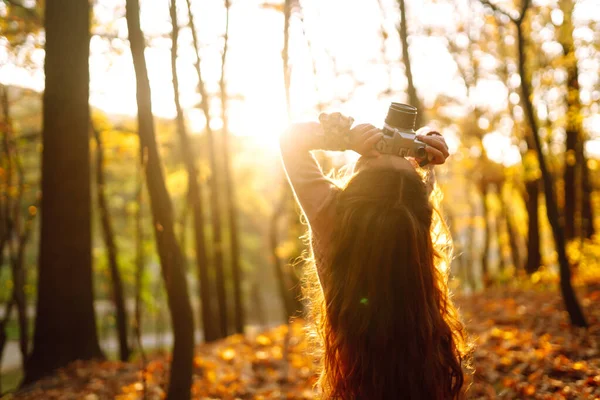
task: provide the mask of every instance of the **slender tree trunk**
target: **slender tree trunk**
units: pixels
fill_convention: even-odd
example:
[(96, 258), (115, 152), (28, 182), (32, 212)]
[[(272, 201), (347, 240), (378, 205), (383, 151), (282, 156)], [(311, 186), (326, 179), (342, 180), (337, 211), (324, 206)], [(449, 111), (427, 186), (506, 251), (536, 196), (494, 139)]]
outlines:
[(487, 287), (491, 284), (491, 280), (489, 272), (489, 262), (490, 234), (489, 218), (489, 213), (487, 201), (488, 188), (486, 182), (481, 182), (479, 188), (482, 201), (482, 215), (484, 226), (483, 239), (484, 241), (481, 258), (482, 276), (483, 286)]
[(201, 318), (205, 341), (209, 342), (220, 338), (219, 326), (216, 322), (216, 317), (213, 310), (211, 291), (212, 284), (208, 270), (208, 261), (204, 228), (204, 213), (202, 201), (201, 185), (198, 181), (198, 172), (196, 164), (196, 159), (185, 124), (184, 116), (179, 97), (179, 83), (176, 65), (179, 29), (177, 21), (176, 2), (171, 0), (170, 13), (173, 27), (172, 37), (171, 65), (173, 78), (174, 98), (177, 113), (176, 123), (183, 159), (186, 167), (188, 178), (188, 196), (192, 211), (194, 223), (194, 234), (197, 278), (199, 283), (198, 299), (201, 306)]
[[(534, 167), (535, 171), (528, 169), (532, 167), (525, 165), (525, 177), (526, 195), (524, 199), (528, 216), (527, 255), (527, 260), (525, 264), (525, 271), (530, 274), (537, 271), (542, 262), (540, 250), (539, 219), (539, 193), (540, 179), (539, 181), (537, 166)], [(508, 81), (510, 75), (508, 67), (508, 61), (509, 55), (503, 40), (498, 41), (500, 52), (504, 59), (501, 70), (503, 80)], [(531, 138), (525, 135), (525, 140), (528, 151), (534, 151), (534, 144)], [(507, 97), (507, 102), (510, 115), (514, 118), (514, 105)], [(501, 25), (499, 27), (500, 35), (503, 37), (510, 32)], [(509, 97), (511, 89), (507, 86)]]
[(474, 245), (476, 238), (476, 231), (475, 226), (476, 214), (477, 214), (475, 205), (471, 201), (470, 207), (470, 211), (468, 228), (468, 237), (466, 242), (470, 244), (465, 252), (465, 278), (467, 283), (472, 290), (475, 290), (477, 287), (476, 280), (474, 276), (475, 254), (473, 250)]
[(111, 274), (114, 306), (115, 306), (120, 358), (123, 361), (127, 361), (130, 356), (130, 351), (127, 330), (128, 320), (124, 297), (122, 280), (118, 264), (117, 255), (118, 253), (115, 241), (115, 237), (105, 192), (104, 151), (100, 132), (93, 127), (93, 122), (90, 120), (92, 130), (96, 143), (96, 172), (97, 198), (100, 215), (103, 237), (107, 253), (109, 269)]
[(215, 143), (213, 131), (210, 125), (211, 115), (210, 117), (209, 97), (205, 87), (201, 68), (199, 50), (199, 43), (193, 15), (191, 7), (191, 0), (187, 0), (187, 4), (189, 20), (196, 57), (195, 67), (198, 78), (198, 87), (201, 97), (201, 105), (206, 121), (205, 129), (208, 141), (210, 169), (211, 173), (209, 182), (210, 188), (210, 202), (212, 229), (213, 249), (213, 262), (215, 270), (217, 297), (219, 312), (219, 321), (220, 337), (226, 336), (228, 331), (228, 314), (224, 267), (222, 234), (221, 223), (221, 209), (219, 191), (219, 172), (217, 162), (217, 147)]
[(283, 267), (277, 250), (278, 246), (278, 222), (285, 213), (288, 192), (286, 187), (282, 187), (281, 197), (276, 206), (270, 221), (269, 234), (269, 241), (274, 271), (280, 293), (280, 297), (284, 307), (285, 320), (288, 321), (291, 316), (295, 314), (295, 309), (287, 281), (283, 272)]
[(102, 354), (98, 342), (94, 313), (91, 256), (91, 220), (89, 133), (89, 71), (90, 7), (88, 1), (73, 1), (68, 3), (50, 2), (45, 3), (45, 89), (43, 97), (43, 128), (41, 226), (36, 318), (33, 351), (26, 363), (24, 384), (32, 382), (77, 359), (101, 358)]
[[(1, 363), (3, 359), (4, 350), (6, 345), (7, 339), (7, 335), (6, 328), (7, 324), (10, 319), (12, 314), (12, 310), (14, 303), (14, 296), (12, 293), (7, 301), (4, 312), (2, 320), (0, 320), (0, 366), (1, 368)], [(0, 393), (2, 393), (1, 383), (2, 381), (2, 370), (0, 367)]]
[(558, 40), (561, 45), (567, 73), (567, 94), (565, 98), (567, 106), (566, 121), (566, 146), (564, 174), (564, 183), (565, 207), (564, 211), (565, 235), (567, 240), (575, 238), (579, 230), (580, 236), (590, 238), (593, 234), (593, 212), (591, 204), (591, 194), (589, 178), (589, 170), (584, 150), (585, 136), (581, 120), (581, 107), (578, 78), (579, 74), (573, 39), (573, 24), (572, 20), (573, 6), (573, 0), (560, 0), (559, 5), (564, 17), (563, 22), (558, 31)]
[(506, 225), (506, 229), (508, 237), (511, 254), (511, 258), (515, 272), (519, 271), (521, 267), (521, 257), (519, 249), (517, 242), (517, 230), (515, 229), (513, 221), (507, 208), (507, 202), (503, 193), (503, 185), (498, 185), (498, 193), (500, 201), (500, 218), (504, 220)]
[(521, 88), (525, 114), (530, 126), (540, 167), (543, 182), (546, 201), (547, 216), (552, 229), (555, 242), (560, 270), (560, 285), (563, 299), (573, 325), (583, 327), (588, 326), (572, 286), (570, 265), (565, 250), (566, 241), (564, 229), (560, 224), (560, 219), (552, 177), (547, 168), (531, 100), (531, 89), (529, 80), (525, 70), (526, 58), (525, 41), (522, 23), (529, 6), (529, 0), (525, 0), (522, 10), (522, 14), (519, 23), (516, 23), (517, 31), (518, 61), (518, 68), (521, 79)]
[[(283, 303), (286, 320), (294, 314), (295, 308), (288, 288), (289, 286), (285, 275), (283, 271), (283, 267), (277, 251), (278, 245), (278, 231), (279, 221), (286, 215), (288, 199), (292, 194), (285, 175), (282, 175), (282, 191), (280, 197), (271, 217), (269, 228), (269, 240), (273, 263), (274, 272), (277, 280), (281, 298)], [(288, 122), (291, 122), (291, 94), (290, 90), (291, 76), (291, 72), (289, 64), (289, 48), (290, 36), (289, 31), (292, 8), (292, 0), (285, 0), (284, 3), (283, 47), (282, 52), (282, 67), (287, 116)]]
[(539, 269), (541, 262), (539, 222), (539, 190), (540, 184), (539, 180), (534, 180), (525, 182), (526, 192), (526, 197), (525, 201), (528, 215), (528, 228), (527, 251), (527, 260), (525, 268), (527, 273), (530, 274), (535, 272)]
[(563, 218), (565, 225), (565, 238), (568, 240), (573, 239), (576, 235), (576, 188), (576, 150), (579, 133), (578, 131), (567, 128), (566, 133), (566, 144), (564, 166), (564, 173), (563, 177), (564, 183), (564, 203)]
[(194, 348), (194, 330), (193, 315), (188, 293), (188, 288), (184, 271), (184, 258), (175, 236), (172, 204), (164, 180), (160, 157), (157, 146), (151, 104), (151, 94), (144, 54), (144, 38), (140, 25), (139, 0), (126, 0), (126, 13), (132, 57), (136, 74), (138, 117), (138, 128), (142, 152), (146, 157), (146, 180), (149, 196), (158, 253), (160, 259), (174, 335), (174, 344), (167, 398), (173, 400), (189, 400), (192, 381), (192, 364)]
[[(5, 188), (16, 188), (16, 195), (12, 194), (3, 197), (4, 214), (3, 223), (3, 230), (5, 234), (0, 240), (0, 252), (3, 252), (6, 244), (8, 251), (13, 283), (12, 299), (17, 307), (19, 334), (19, 345), (24, 363), (28, 357), (29, 329), (26, 308), (24, 254), (31, 229), (31, 221), (23, 221), (22, 201), (25, 190), (25, 176), (15, 139), (8, 97), (8, 89), (2, 85), (0, 92), (0, 100), (2, 111), (4, 127), (3, 143), (6, 172)], [(0, 266), (3, 261), (3, 253), (0, 257)]]
[(498, 271), (502, 274), (506, 269), (507, 265), (506, 264), (506, 260), (504, 256), (504, 247), (502, 238), (503, 238), (502, 222), (505, 221), (501, 213), (495, 215), (494, 223), (495, 227), (496, 238), (498, 249), (498, 257), (499, 261), (498, 266)]
[(398, 0), (400, 11), (400, 21), (399, 32), (402, 48), (402, 61), (404, 65), (407, 82), (408, 101), (412, 106), (416, 107), (419, 111), (417, 115), (416, 126), (418, 127), (422, 125), (423, 121), (423, 113), (424, 111), (421, 106), (414, 83), (412, 69), (410, 60), (408, 40), (408, 33), (405, 0)]
[(236, 333), (244, 333), (244, 328), (245, 314), (242, 299), (242, 282), (243, 278), (240, 263), (240, 247), (238, 235), (239, 233), (234, 180), (233, 180), (230, 155), (231, 150), (229, 141), (228, 106), (228, 96), (226, 84), (226, 66), (229, 37), (229, 24), (230, 0), (225, 0), (226, 14), (226, 23), (224, 41), (224, 46), (222, 54), (221, 73), (219, 84), (220, 88), (221, 104), (221, 116), (223, 123), (222, 134), (223, 132), (223, 148), (225, 195), (226, 202), (231, 251), (231, 261), (234, 296), (234, 325)]
[(587, 165), (587, 160), (584, 154), (584, 144), (582, 140), (579, 146), (580, 156), (582, 168), (581, 169), (581, 225), (581, 232), (580, 236), (584, 238), (592, 238), (596, 232), (594, 225), (594, 213), (591, 201), (593, 190), (591, 179), (589, 172), (589, 168)]
[[(135, 223), (135, 285), (134, 333), (145, 366), (145, 356), (142, 345), (142, 290), (145, 261), (144, 242), (144, 234), (142, 222), (143, 212), (143, 193), (145, 169), (145, 157), (141, 156), (138, 165), (138, 178), (136, 193), (136, 200), (137, 206), (134, 217)], [(140, 145), (140, 153), (142, 148)]]

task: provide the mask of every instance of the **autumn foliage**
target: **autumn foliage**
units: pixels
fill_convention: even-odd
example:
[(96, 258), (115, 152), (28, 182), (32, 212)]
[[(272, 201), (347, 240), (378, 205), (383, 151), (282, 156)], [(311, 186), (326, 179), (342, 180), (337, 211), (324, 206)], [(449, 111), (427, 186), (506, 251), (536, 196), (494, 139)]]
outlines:
[[(540, 289), (489, 289), (485, 295), (461, 296), (456, 299), (475, 345), (473, 360), (475, 371), (468, 393), (468, 399), (522, 398), (545, 399), (593, 399), (600, 396), (600, 355), (598, 339), (600, 331), (600, 311), (595, 305), (600, 299), (600, 287), (592, 287), (579, 293), (591, 327), (587, 330), (571, 327), (562, 303), (554, 290)], [(257, 334), (234, 335), (213, 344), (199, 346), (194, 357), (194, 375), (192, 393), (193, 399), (318, 399), (317, 393), (312, 387), (316, 380), (316, 364), (308, 346), (302, 320), (297, 320), (288, 326), (284, 325)], [(80, 398), (88, 400), (101, 399), (143, 399), (145, 390), (147, 399), (164, 399), (169, 366), (168, 357), (156, 355), (141, 371), (139, 363), (103, 362), (78, 362), (16, 395), (16, 399), (55, 399)]]

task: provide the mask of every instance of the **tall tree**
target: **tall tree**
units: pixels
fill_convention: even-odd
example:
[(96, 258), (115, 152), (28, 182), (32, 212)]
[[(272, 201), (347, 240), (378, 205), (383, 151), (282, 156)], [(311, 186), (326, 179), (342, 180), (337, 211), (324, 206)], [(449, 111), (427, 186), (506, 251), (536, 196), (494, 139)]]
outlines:
[[(565, 131), (566, 135), (566, 148), (564, 164), (564, 190), (565, 202), (564, 209), (565, 235), (567, 240), (576, 237), (578, 225), (582, 237), (591, 237), (594, 231), (589, 178), (589, 172), (584, 150), (585, 136), (583, 129), (581, 117), (581, 107), (578, 78), (579, 74), (573, 36), (573, 25), (572, 16), (574, 5), (572, 0), (560, 0), (559, 5), (563, 15), (563, 20), (558, 29), (558, 39), (563, 51), (563, 60), (567, 75), (567, 92), (565, 98), (567, 107)], [(577, 181), (582, 182), (577, 186)], [(580, 202), (576, 201), (579, 196)]]
[(221, 219), (221, 209), (219, 189), (219, 172), (217, 161), (217, 154), (214, 133), (210, 125), (211, 120), (208, 91), (206, 89), (202, 73), (199, 42), (193, 14), (191, 6), (191, 0), (187, 0), (189, 23), (192, 34), (193, 43), (196, 56), (195, 67), (198, 78), (198, 87), (201, 97), (201, 108), (205, 117), (205, 128), (208, 141), (209, 159), (211, 173), (209, 182), (210, 188), (210, 205), (212, 229), (213, 251), (213, 263), (216, 280), (217, 298), (219, 313), (218, 321), (220, 330), (220, 337), (226, 336), (228, 329), (228, 315), (224, 265)]
[(184, 269), (184, 258), (175, 236), (172, 204), (165, 184), (161, 162), (157, 144), (151, 105), (151, 94), (144, 54), (145, 43), (140, 24), (138, 0), (126, 0), (126, 14), (130, 45), (136, 77), (138, 116), (138, 130), (143, 158), (145, 162), (146, 184), (149, 196), (155, 236), (167, 298), (174, 335), (174, 345), (167, 398), (172, 400), (189, 399), (192, 380), (192, 375), (194, 344), (194, 327), (193, 316)]
[(25, 372), (25, 383), (31, 382), (74, 360), (103, 357), (98, 342), (94, 313), (91, 258), (91, 211), (89, 133), (89, 72), (90, 8), (88, 0), (66, 2), (47, 2), (45, 9), (45, 89), (43, 97), (42, 175), (41, 226), (37, 307), (33, 351), (26, 363)]
[[(539, 211), (541, 182), (538, 162), (535, 153), (535, 145), (531, 136), (525, 133), (524, 138), (526, 145), (526, 152), (523, 157), (525, 189), (523, 195), (528, 217), (527, 244), (527, 250), (525, 266), (525, 271), (529, 274), (536, 272), (542, 264), (540, 237)], [(498, 23), (498, 48), (501, 59), (499, 73), (502, 80), (508, 82), (510, 76), (509, 71), (509, 60), (515, 57), (511, 57), (503, 39), (508, 32), (505, 26)], [(509, 115), (515, 119), (515, 105), (510, 100), (511, 95), (515, 89), (511, 87), (507, 83), (507, 102)]]
[[(280, 196), (272, 214), (270, 218), (269, 227), (269, 241), (274, 271), (280, 293), (284, 314), (288, 320), (295, 313), (294, 296), (289, 282), (288, 275), (284, 273), (284, 264), (280, 258), (278, 250), (279, 236), (279, 225), (281, 220), (287, 215), (291, 214), (292, 224), (299, 219), (293, 207), (294, 200), (292, 191), (287, 183), (287, 178), (283, 174), (280, 179), (282, 180), (282, 188)], [(288, 123), (291, 122), (291, 94), (290, 90), (291, 76), (291, 71), (289, 63), (290, 25), (290, 21), (295, 0), (285, 0), (283, 4), (283, 34), (282, 63), (283, 81)], [(275, 8), (280, 10), (279, 5)]]
[(115, 236), (105, 191), (106, 187), (104, 148), (101, 133), (93, 124), (93, 120), (90, 120), (91, 129), (96, 143), (96, 166), (95, 170), (96, 178), (96, 192), (102, 230), (102, 234), (106, 250), (112, 285), (112, 295), (116, 313), (116, 317), (119, 346), (119, 353), (121, 361), (127, 361), (130, 356), (130, 351), (127, 332), (128, 320), (123, 290), (123, 285), (118, 260), (118, 252), (115, 240)]
[(416, 125), (417, 127), (421, 126), (424, 120), (423, 113), (424, 111), (421, 106), (414, 83), (409, 51), (408, 38), (408, 31), (405, 0), (398, 0), (400, 11), (400, 26), (398, 27), (402, 48), (402, 61), (404, 65), (406, 78), (407, 78), (407, 84), (408, 100), (411, 105), (418, 108), (419, 112), (417, 115)]
[(236, 333), (244, 333), (244, 326), (245, 314), (242, 299), (242, 282), (243, 278), (240, 263), (240, 247), (238, 235), (239, 231), (238, 224), (238, 218), (236, 202), (236, 195), (230, 156), (231, 150), (229, 138), (230, 136), (228, 120), (228, 95), (226, 81), (226, 65), (228, 50), (229, 38), (230, 10), (231, 4), (230, 0), (225, 0), (226, 18), (224, 40), (224, 46), (222, 52), (221, 73), (219, 82), (221, 103), (221, 117), (223, 124), (222, 131), (223, 139), (224, 181), (229, 233), (231, 258), (231, 267), (233, 284), (234, 316), (234, 327)]
[(495, 11), (501, 13), (515, 25), (517, 33), (517, 56), (518, 72), (520, 76), (520, 85), (526, 120), (529, 126), (540, 168), (546, 201), (547, 216), (551, 226), (557, 252), (560, 271), (560, 286), (565, 306), (573, 325), (586, 328), (587, 324), (571, 283), (571, 268), (565, 250), (566, 243), (564, 230), (561, 226), (553, 179), (547, 167), (532, 102), (532, 91), (530, 77), (526, 70), (525, 28), (523, 24), (530, 6), (530, 0), (523, 0), (518, 18), (513, 16), (487, 0), (480, 0)]
[(172, 24), (172, 35), (171, 64), (174, 93), (174, 99), (176, 110), (176, 126), (183, 158), (186, 167), (188, 179), (188, 200), (192, 211), (196, 260), (196, 269), (199, 289), (198, 298), (201, 308), (201, 315), (199, 321), (202, 321), (202, 326), (205, 341), (213, 341), (221, 337), (213, 308), (211, 290), (212, 285), (208, 271), (208, 262), (204, 226), (204, 213), (202, 199), (202, 188), (198, 180), (198, 171), (196, 163), (196, 157), (186, 128), (183, 110), (180, 103), (179, 82), (176, 63), (177, 58), (179, 29), (177, 18), (176, 0), (170, 0), (170, 12)]

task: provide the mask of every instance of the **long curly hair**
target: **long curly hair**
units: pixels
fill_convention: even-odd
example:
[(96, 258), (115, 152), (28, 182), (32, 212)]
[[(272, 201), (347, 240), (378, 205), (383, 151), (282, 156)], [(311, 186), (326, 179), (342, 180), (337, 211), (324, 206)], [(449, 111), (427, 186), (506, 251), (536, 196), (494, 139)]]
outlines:
[(317, 340), (322, 369), (318, 382), (325, 398), (347, 400), (369, 399), (460, 399), (464, 393), (465, 373), (469, 350), (465, 331), (450, 297), (447, 285), (451, 246), (450, 236), (421, 175), (415, 170), (384, 169), (368, 170), (355, 173), (338, 194), (335, 203), (336, 212), (331, 244), (318, 274), (313, 260), (305, 275), (304, 292), (308, 305), (312, 337)]

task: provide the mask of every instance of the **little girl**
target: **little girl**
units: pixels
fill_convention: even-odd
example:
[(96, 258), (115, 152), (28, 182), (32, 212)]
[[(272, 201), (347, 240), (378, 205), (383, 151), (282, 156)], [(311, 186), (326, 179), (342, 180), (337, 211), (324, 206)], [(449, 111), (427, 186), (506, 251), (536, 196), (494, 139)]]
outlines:
[[(336, 113), (324, 116), (322, 124), (314, 122), (293, 124), (280, 138), (281, 152), (288, 178), (308, 222), (316, 283), (308, 293), (314, 319), (323, 347), (322, 370), (319, 382), (324, 398), (349, 400), (362, 399), (454, 399), (462, 397), (464, 378), (462, 365), (466, 352), (463, 327), (448, 294), (447, 275), (436, 266), (447, 261), (447, 247), (433, 243), (432, 230), (443, 225), (430, 200), (433, 178), (432, 165), (444, 163), (449, 154), (445, 140), (438, 132), (430, 132), (417, 138), (426, 144), (429, 165), (427, 174), (412, 160), (397, 156), (379, 154), (373, 147), (382, 137), (382, 131), (372, 125), (363, 124), (352, 127), (352, 119)], [(342, 187), (337, 186), (323, 174), (311, 151), (318, 150), (353, 150), (361, 155), (348, 182)]]

